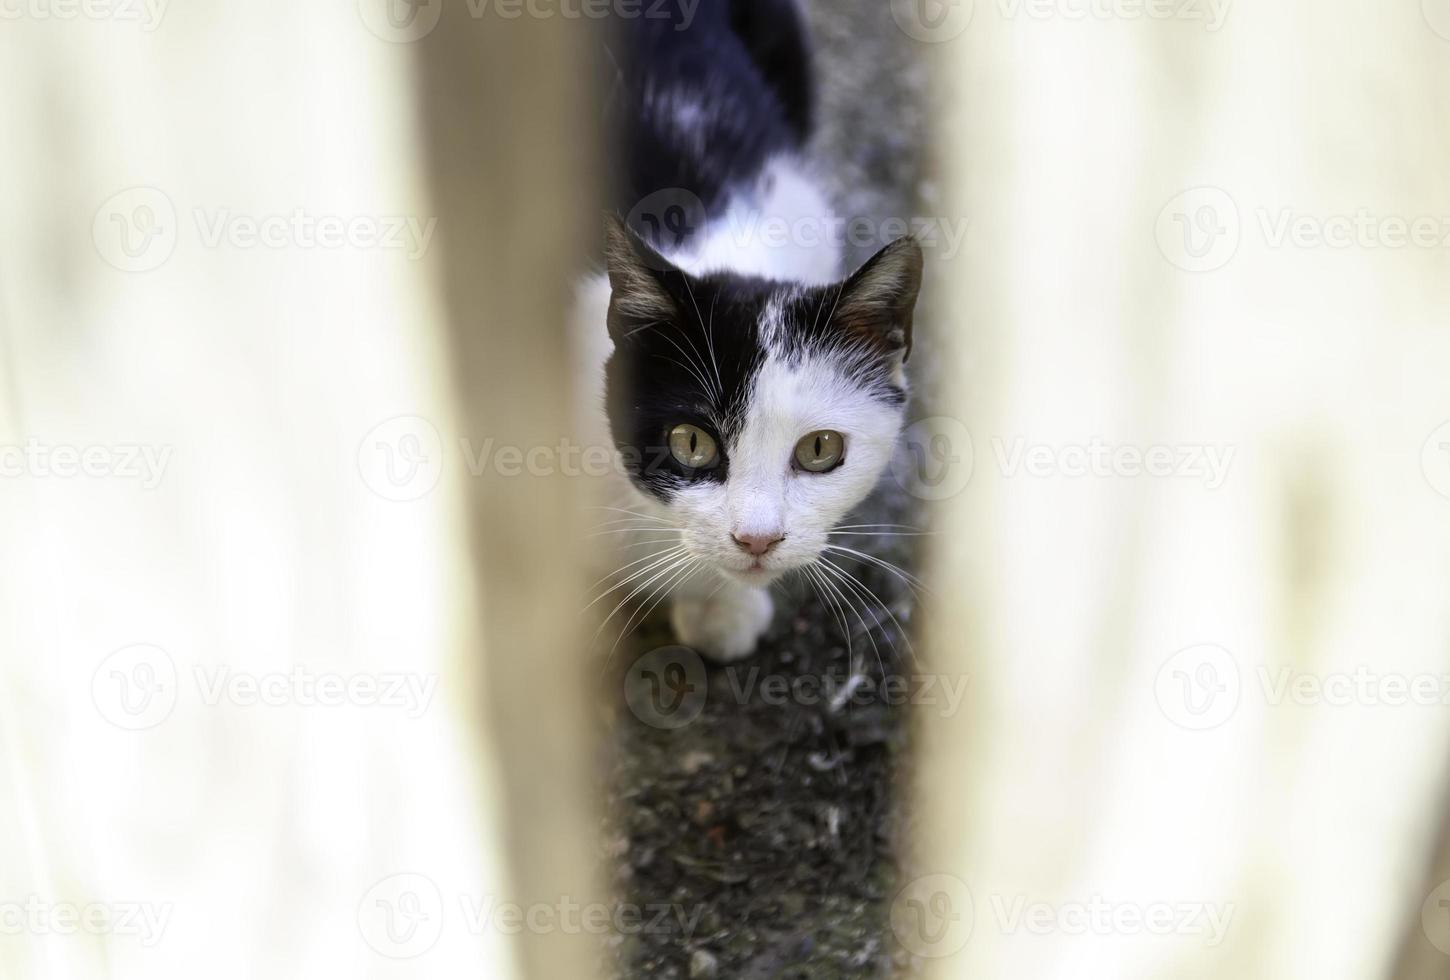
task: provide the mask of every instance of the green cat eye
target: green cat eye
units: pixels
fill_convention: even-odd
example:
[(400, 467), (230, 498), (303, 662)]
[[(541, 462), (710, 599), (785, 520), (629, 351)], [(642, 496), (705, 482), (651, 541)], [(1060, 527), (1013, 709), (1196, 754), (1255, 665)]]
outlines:
[(680, 464), (692, 469), (707, 469), (717, 465), (719, 458), (719, 451), (716, 441), (709, 433), (694, 425), (681, 423), (670, 429), (668, 440), (671, 453)]
[(794, 453), (795, 462), (801, 469), (814, 473), (822, 473), (832, 470), (842, 462), (844, 451), (844, 438), (839, 432), (832, 430), (818, 430), (803, 437), (796, 445)]

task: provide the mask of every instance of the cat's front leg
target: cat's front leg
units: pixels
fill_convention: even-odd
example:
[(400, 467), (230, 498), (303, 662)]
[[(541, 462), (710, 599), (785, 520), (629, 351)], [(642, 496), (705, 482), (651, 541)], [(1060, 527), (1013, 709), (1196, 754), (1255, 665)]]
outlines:
[(671, 622), (677, 640), (716, 661), (727, 662), (741, 659), (752, 654), (773, 617), (773, 602), (767, 589), (742, 585), (730, 580), (715, 580), (707, 585), (689, 587), (672, 597)]

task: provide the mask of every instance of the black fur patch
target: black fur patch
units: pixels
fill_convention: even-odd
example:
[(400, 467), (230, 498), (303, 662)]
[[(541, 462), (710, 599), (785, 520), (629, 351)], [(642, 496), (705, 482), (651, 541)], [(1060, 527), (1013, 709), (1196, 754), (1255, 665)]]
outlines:
[[(605, 399), (613, 439), (631, 478), (641, 489), (667, 501), (679, 487), (697, 481), (726, 481), (731, 466), (726, 446), (739, 434), (755, 377), (766, 355), (759, 338), (759, 320), (775, 284), (734, 276), (690, 277), (678, 270), (651, 271), (673, 304), (673, 315), (655, 320), (610, 316), (616, 347), (605, 367)], [(668, 432), (679, 423), (694, 424), (713, 435), (722, 453), (719, 465), (707, 470), (691, 470), (675, 460), (668, 447)]]
[[(606, 129), (621, 139), (614, 204), (620, 214), (633, 215), (632, 230), (654, 244), (681, 249), (707, 221), (718, 218), (732, 191), (754, 181), (772, 156), (801, 147), (807, 137), (814, 111), (809, 52), (797, 0), (701, 0), (688, 20), (682, 3), (661, 4), (658, 15), (620, 19), (611, 48), (620, 72)], [(670, 242), (661, 242), (659, 226), (636, 213), (636, 205), (660, 193), (698, 200), (703, 210), (684, 227), (672, 227)]]

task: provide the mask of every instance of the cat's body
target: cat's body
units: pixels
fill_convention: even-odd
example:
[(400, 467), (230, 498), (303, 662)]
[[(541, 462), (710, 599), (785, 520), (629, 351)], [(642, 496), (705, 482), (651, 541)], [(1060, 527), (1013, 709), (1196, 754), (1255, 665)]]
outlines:
[(669, 593), (677, 638), (720, 660), (750, 654), (772, 617), (769, 583), (816, 560), (836, 523), (868, 494), (888, 462), (905, 410), (903, 371), (921, 266), (920, 250), (909, 238), (890, 245), (844, 282), (840, 244), (816, 232), (830, 226), (831, 208), (801, 159), (812, 111), (806, 43), (794, 0), (703, 0), (693, 23), (647, 18), (628, 24), (614, 129), (625, 136), (619, 207), (634, 232), (615, 221), (608, 233), (608, 275), (584, 284), (578, 317), (587, 404), (605, 408), (588, 435), (614, 446), (621, 467), (605, 491), (602, 532), (615, 543), (618, 588), (609, 605)]

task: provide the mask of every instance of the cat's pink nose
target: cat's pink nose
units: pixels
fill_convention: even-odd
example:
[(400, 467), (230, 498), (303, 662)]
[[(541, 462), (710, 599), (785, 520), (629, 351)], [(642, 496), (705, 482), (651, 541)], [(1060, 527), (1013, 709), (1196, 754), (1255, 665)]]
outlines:
[(757, 557), (764, 555), (777, 543), (783, 539), (784, 535), (776, 533), (756, 534), (737, 534), (731, 535), (738, 547)]

